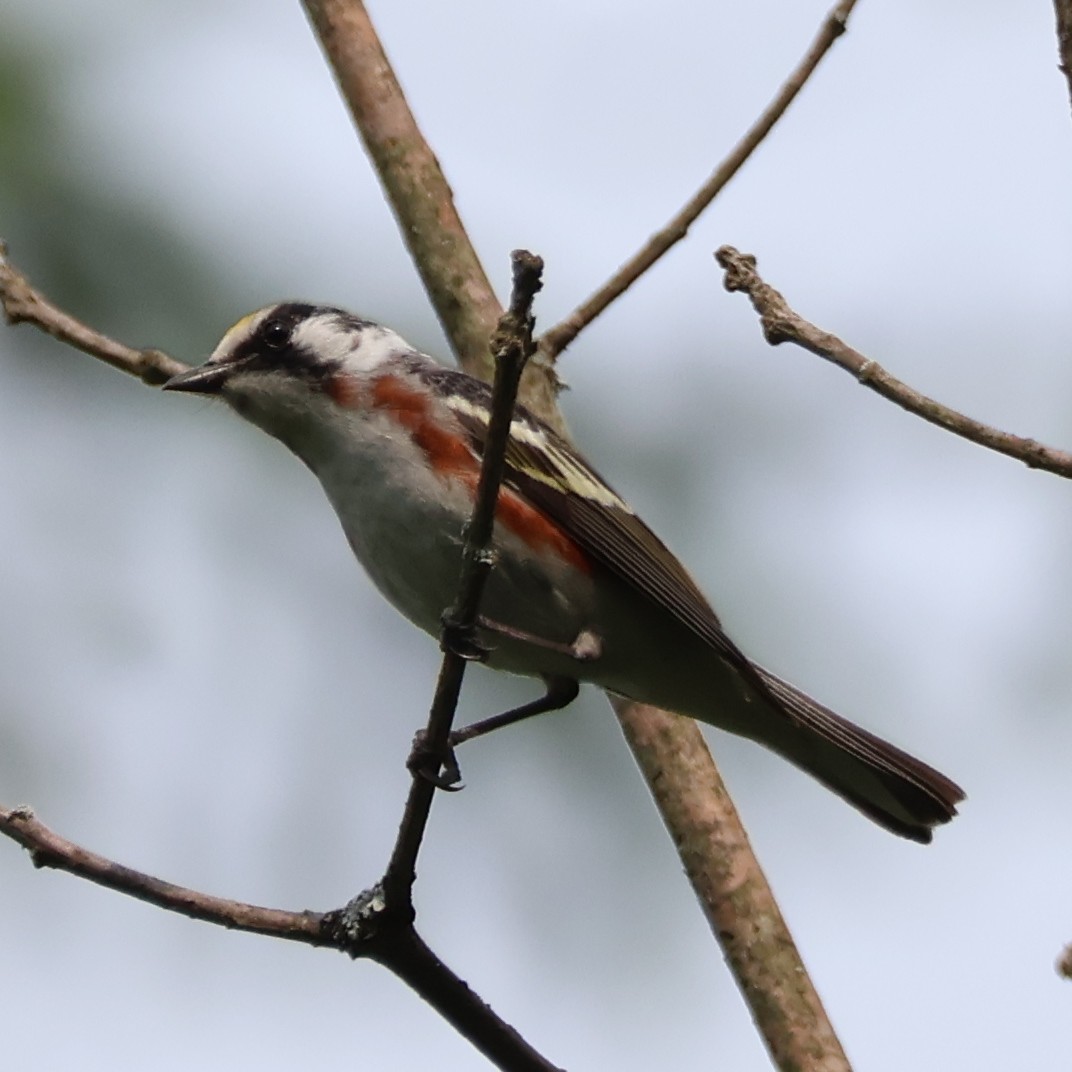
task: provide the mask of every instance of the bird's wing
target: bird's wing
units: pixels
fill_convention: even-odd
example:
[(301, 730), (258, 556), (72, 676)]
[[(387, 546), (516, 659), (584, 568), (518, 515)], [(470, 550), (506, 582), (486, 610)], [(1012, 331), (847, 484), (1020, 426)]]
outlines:
[[(951, 820), (964, 793), (955, 783), (919, 760), (845, 720), (747, 659), (725, 634), (713, 610), (681, 564), (603, 479), (554, 431), (519, 407), (515, 414), (506, 455), (505, 483), (559, 525), (585, 552), (704, 640), (804, 735), (775, 748), (889, 830), (922, 843), (931, 841), (931, 827)], [(453, 393), (448, 400), (478, 455), (483, 453), (490, 396), (483, 387), (467, 386), (461, 398)]]
[[(504, 482), (558, 524), (588, 555), (645, 595), (715, 649), (722, 658), (739, 669), (764, 695), (770, 693), (748, 659), (725, 634), (712, 607), (679, 561), (596, 471), (565, 441), (540, 420), (519, 406), (515, 414), (507, 449)], [(441, 392), (467, 433), (476, 452), (482, 456), (487, 431), (490, 391), (483, 383), (449, 370), (439, 369), (436, 378), (445, 372), (450, 379), (441, 385)], [(454, 377), (467, 381), (462, 392)]]

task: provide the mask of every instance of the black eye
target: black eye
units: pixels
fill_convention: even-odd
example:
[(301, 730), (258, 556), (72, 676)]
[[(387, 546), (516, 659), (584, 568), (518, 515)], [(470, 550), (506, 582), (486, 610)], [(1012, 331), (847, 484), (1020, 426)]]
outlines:
[(286, 321), (279, 319), (269, 319), (262, 327), (260, 333), (264, 343), (269, 349), (278, 350), (287, 346), (290, 338), (290, 329)]

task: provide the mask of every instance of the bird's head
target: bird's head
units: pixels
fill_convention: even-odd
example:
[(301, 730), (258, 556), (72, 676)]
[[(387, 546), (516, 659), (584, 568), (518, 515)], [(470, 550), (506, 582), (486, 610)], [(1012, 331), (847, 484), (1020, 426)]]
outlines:
[(304, 455), (303, 441), (337, 423), (341, 414), (358, 409), (363, 386), (375, 380), (394, 362), (416, 356), (411, 347), (393, 331), (337, 308), (287, 301), (264, 308), (242, 318), (227, 331), (207, 362), (166, 381), (163, 388), (222, 398), (239, 414)]

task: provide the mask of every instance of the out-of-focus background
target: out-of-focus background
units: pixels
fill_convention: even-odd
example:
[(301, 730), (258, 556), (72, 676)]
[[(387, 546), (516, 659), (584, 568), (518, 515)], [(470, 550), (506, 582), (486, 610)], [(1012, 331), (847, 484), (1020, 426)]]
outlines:
[[(746, 299), (725, 294), (710, 252), (724, 242), (749, 251), (798, 309), (926, 392), (1000, 427), (1068, 447), (1072, 440), (1068, 299), (1072, 270), (1072, 126), (1049, 5), (865, 3), (800, 100), (684, 244), (580, 338), (563, 359), (567, 413), (580, 444), (691, 566), (735, 638), (757, 659), (956, 777), (970, 794), (961, 817), (926, 849), (890, 837), (796, 772), (751, 745), (710, 734), (756, 847), (851, 1058), (870, 1071), (1054, 1067), (1066, 1058), (1072, 987), (1052, 967), (1072, 931), (1072, 487), (926, 426), (801, 350), (766, 347)], [(21, 327), (0, 332), (0, 801), (29, 803), (57, 830), (124, 863), (222, 895), (290, 908), (333, 908), (382, 873), (407, 784), (402, 762), (430, 697), (438, 650), (380, 601), (355, 565), (314, 480), (276, 444), (212, 404), (156, 392)], [(336, 302), (390, 323), (431, 353), (448, 352), (299, 4), (6, 0), (0, 37), (0, 229), (15, 259), (53, 298), (109, 333), (198, 362), (240, 314), (283, 296)], [(548, 260), (539, 323), (554, 324), (669, 217), (755, 117), (810, 42), (828, 3), (474, 3), (373, 3), (373, 15), (500, 292), (506, 293), (509, 249), (523, 244)], [(466, 792), (437, 802), (419, 874), (420, 929), (443, 956), (553, 1061), (571, 1069), (764, 1069), (769, 1065), (604, 700), (594, 692), (573, 709), (465, 748)], [(208, 928), (31, 865), (14, 844), (0, 843), (0, 993), (7, 1069), (481, 1069), (484, 1061), (385, 971), (340, 956)], [(468, 719), (532, 696), (530, 685), (474, 672), (464, 700)]]

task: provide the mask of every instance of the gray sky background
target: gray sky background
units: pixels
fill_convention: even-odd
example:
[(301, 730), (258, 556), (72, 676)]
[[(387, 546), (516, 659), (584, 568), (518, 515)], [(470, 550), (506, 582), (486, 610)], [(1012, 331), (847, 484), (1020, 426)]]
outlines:
[[(851, 1059), (867, 1070), (1057, 1068), (1066, 1060), (1071, 989), (1052, 964), (1072, 935), (1072, 664), (1070, 486), (931, 429), (800, 350), (766, 348), (746, 299), (725, 293), (710, 252), (724, 242), (755, 253), (766, 276), (801, 311), (920, 389), (987, 422), (1067, 448), (1072, 441), (1072, 371), (1066, 318), (1072, 269), (1072, 121), (1048, 4), (861, 2), (852, 25), (789, 114), (688, 239), (564, 355), (567, 415), (587, 454), (686, 560), (742, 647), (819, 698), (940, 767), (968, 790), (964, 813), (926, 849), (898, 841), (756, 747), (710, 734), (749, 831)], [(429, 700), (438, 651), (380, 601), (354, 564), (316, 483), (277, 445), (210, 404), (157, 393), (20, 329), (0, 335), (0, 801), (29, 803), (61, 833), (132, 866), (226, 896), (290, 908), (333, 908), (381, 874), (408, 782), (402, 762)], [(336, 302), (394, 325), (419, 346), (447, 356), (443, 339), (298, 4), (6, 0), (2, 35), (44, 72), (56, 109), (28, 119), (61, 154), (69, 186), (159, 227), (124, 258), (18, 175), (0, 145), (0, 170), (18, 197), (0, 223), (14, 260), (31, 270), (69, 243), (96, 287), (99, 327), (199, 362), (238, 315), (283, 296)], [(678, 208), (753, 120), (810, 42), (827, 4), (488, 2), (371, 4), (386, 45), (500, 293), (507, 289), (509, 249), (526, 245), (548, 261), (540, 325), (562, 317)], [(437, 802), (418, 883), (419, 926), (433, 947), (552, 1061), (571, 1069), (766, 1069), (768, 1062), (603, 699), (594, 693), (569, 712), (480, 743), (462, 755), (467, 791)], [(14, 846), (0, 846), (0, 1003), (9, 1022), (5, 1066), (25, 1072), (58, 1069), (476, 1069), (484, 1061), (387, 973), (325, 953), (222, 932), (32, 867)], [(199, 301), (154, 285), (159, 260), (188, 252), (205, 265)], [(467, 719), (531, 696), (528, 684), (474, 673)], [(61, 302), (73, 292), (59, 271), (36, 280)]]

